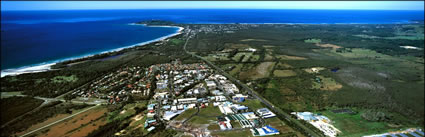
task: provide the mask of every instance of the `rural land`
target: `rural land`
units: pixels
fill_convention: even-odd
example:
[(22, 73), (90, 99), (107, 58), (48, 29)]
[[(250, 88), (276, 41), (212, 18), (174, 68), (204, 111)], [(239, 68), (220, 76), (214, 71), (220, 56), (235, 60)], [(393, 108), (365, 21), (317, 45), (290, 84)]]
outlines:
[(90, 137), (109, 136), (132, 137), (136, 136), (151, 137), (229, 137), (262, 136), (285, 137), (336, 137), (424, 137), (424, 22), (405, 24), (205, 24), (179, 24), (167, 21), (155, 21), (137, 22), (140, 24), (184, 27), (180, 34), (163, 40), (122, 50), (63, 62), (55, 64), (50, 71), (1, 77), (1, 136), (54, 137), (62, 136), (73, 137), (86, 136)]

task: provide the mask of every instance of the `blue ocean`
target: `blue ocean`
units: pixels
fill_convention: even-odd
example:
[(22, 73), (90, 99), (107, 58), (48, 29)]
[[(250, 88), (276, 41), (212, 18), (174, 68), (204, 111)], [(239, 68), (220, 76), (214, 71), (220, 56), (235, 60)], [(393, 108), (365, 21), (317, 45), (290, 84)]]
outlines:
[(173, 10), (69, 10), (47, 11), (1, 11), (1, 70), (21, 68), (57, 62), (73, 58), (91, 55), (148, 41), (176, 33), (177, 28), (155, 27), (149, 27), (138, 25), (128, 25), (134, 22), (153, 19), (173, 21), (179, 23), (193, 23), (197, 24), (208, 23), (298, 23), (319, 24), (326, 23), (330, 24), (345, 23), (381, 24), (402, 23), (407, 23), (419, 20), (424, 20), (424, 11), (418, 11), (360, 10), (273, 10), (225, 9), (198, 9), (184, 10), (177, 9)]

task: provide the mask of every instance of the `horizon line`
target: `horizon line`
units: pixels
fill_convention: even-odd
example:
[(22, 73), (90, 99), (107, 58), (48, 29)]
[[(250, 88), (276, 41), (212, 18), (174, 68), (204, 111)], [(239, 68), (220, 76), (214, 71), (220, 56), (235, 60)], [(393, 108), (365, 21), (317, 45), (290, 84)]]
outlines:
[(296, 8), (292, 9), (286, 8), (146, 8), (134, 9), (136, 8), (122, 9), (118, 8), (116, 9), (39, 9), (21, 10), (23, 9), (1, 10), (2, 11), (65, 11), (74, 10), (72, 11), (81, 10), (344, 10), (371, 11), (425, 11), (424, 9), (319, 9), (304, 9)]

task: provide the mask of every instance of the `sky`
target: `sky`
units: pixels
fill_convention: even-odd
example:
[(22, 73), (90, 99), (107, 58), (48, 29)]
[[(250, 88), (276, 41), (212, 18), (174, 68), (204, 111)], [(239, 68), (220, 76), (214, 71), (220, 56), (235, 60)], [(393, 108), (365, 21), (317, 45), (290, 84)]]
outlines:
[(339, 9), (362, 10), (424, 10), (424, 1), (119, 1), (47, 1), (1, 1), (1, 11), (14, 10), (67, 10), (90, 9)]

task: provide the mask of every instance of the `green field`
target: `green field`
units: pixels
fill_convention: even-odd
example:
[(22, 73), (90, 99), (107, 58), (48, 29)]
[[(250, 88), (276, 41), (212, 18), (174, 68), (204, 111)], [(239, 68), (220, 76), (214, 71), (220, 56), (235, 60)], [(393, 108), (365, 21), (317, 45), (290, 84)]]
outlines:
[(184, 43), (184, 40), (178, 39), (172, 38), (174, 39), (170, 39), (170, 43), (173, 45), (179, 45)]
[(277, 77), (287, 77), (296, 76), (296, 72), (295, 72), (292, 70), (274, 70), (273, 73), (274, 76)]
[(354, 115), (348, 114), (337, 114), (330, 111), (323, 111), (325, 112), (320, 112), (325, 116), (327, 116), (332, 122), (333, 120), (333, 125), (343, 133), (339, 136), (350, 137), (356, 137), (365, 135), (369, 135), (388, 132), (389, 131), (393, 131), (399, 129), (397, 128), (390, 128), (386, 122), (370, 122), (366, 120), (361, 117), (362, 112), (358, 113)]
[(74, 82), (78, 80), (77, 76), (76, 75), (73, 75), (69, 76), (57, 76), (51, 79), (54, 83), (58, 83), (69, 82)]
[(190, 124), (207, 124), (216, 122), (217, 118), (215, 117), (223, 115), (222, 114), (218, 107), (209, 106), (205, 108), (201, 108), (199, 114), (191, 118), (188, 122)]
[(206, 59), (210, 61), (221, 61), (230, 60), (227, 56), (229, 55), (226, 53), (221, 53), (219, 54), (208, 54), (210, 55), (203, 57)]
[[(243, 62), (247, 62), (253, 54), (252, 52), (238, 52), (232, 59), (237, 62), (239, 61)], [(256, 56), (255, 58), (257, 58)]]
[(186, 110), (174, 119), (176, 120), (180, 120), (178, 121), (183, 120), (184, 120), (188, 118), (197, 112), (197, 109), (195, 108), (191, 108), (193, 109), (188, 109)]
[(258, 109), (263, 108), (265, 107), (263, 103), (262, 105), (262, 102), (256, 99), (248, 99), (243, 102), (239, 103), (239, 104), (247, 106), (248, 108), (254, 111), (256, 111)]

